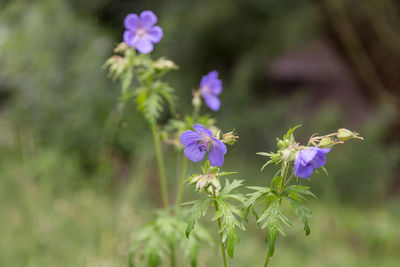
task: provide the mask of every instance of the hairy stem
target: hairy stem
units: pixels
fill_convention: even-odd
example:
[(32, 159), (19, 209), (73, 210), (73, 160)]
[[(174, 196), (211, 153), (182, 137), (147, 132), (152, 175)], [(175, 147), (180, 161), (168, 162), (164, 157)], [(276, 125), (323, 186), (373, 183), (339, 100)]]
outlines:
[[(221, 227), (221, 221), (219, 217), (217, 220), (218, 225), (218, 229), (220, 240), (221, 252), (223, 257), (224, 267), (227, 267), (226, 253), (224, 244), (222, 240), (223, 239), (223, 235), (220, 231)], [(218, 204), (214, 199), (215, 210), (218, 211)]]
[(188, 162), (187, 158), (183, 155), (181, 158), (180, 170), (180, 174), (177, 186), (177, 194), (175, 211), (177, 212), (181, 203), (184, 191), (184, 179), (186, 175), (187, 171), (187, 166)]
[(161, 149), (160, 140), (157, 131), (155, 123), (151, 123), (151, 127), (153, 136), (154, 144), (156, 152), (157, 161), (159, 174), (160, 184), (164, 208), (167, 208), (169, 204), (168, 199), (168, 192), (165, 174), (165, 170)]

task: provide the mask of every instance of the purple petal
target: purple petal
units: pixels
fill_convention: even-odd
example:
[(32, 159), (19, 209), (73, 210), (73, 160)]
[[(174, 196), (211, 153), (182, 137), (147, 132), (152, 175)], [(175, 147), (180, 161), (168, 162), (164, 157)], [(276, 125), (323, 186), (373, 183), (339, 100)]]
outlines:
[(212, 80), (209, 85), (210, 89), (211, 90), (213, 94), (217, 95), (221, 94), (222, 90), (222, 81), (219, 79), (214, 79), (216, 80)]
[(144, 28), (149, 28), (157, 23), (157, 17), (152, 11), (146, 10), (148, 11), (143, 11), (140, 15), (141, 26)]
[(202, 88), (206, 86), (208, 82), (208, 77), (209, 76), (205, 75), (203, 76), (202, 77), (200, 83), (200, 88)]
[(318, 148), (317, 147), (318, 151), (320, 151), (326, 154), (326, 153), (330, 152), (331, 148)]
[(208, 156), (210, 163), (213, 166), (222, 166), (224, 162), (224, 156), (223, 152), (219, 149), (218, 145), (216, 145), (213, 141), (213, 145), (212, 143)]
[(153, 49), (153, 45), (149, 39), (145, 38), (141, 38), (136, 42), (135, 46), (137, 50), (141, 53), (145, 54), (150, 53)]
[(200, 124), (196, 124), (192, 126), (194, 127), (193, 128), (199, 133), (203, 133), (211, 137), (212, 136), (212, 132), (209, 130), (204, 126)]
[(220, 107), (221, 103), (218, 97), (213, 95), (205, 94), (203, 94), (203, 98), (204, 98), (207, 105), (210, 109), (214, 111), (218, 111)]
[(325, 165), (326, 163), (326, 156), (322, 151), (318, 151), (317, 153), (311, 162), (311, 164), (312, 164), (314, 168), (319, 168)]
[(303, 162), (307, 164), (311, 162), (314, 158), (318, 151), (314, 149), (304, 149), (300, 151), (298, 156)]
[(137, 30), (140, 24), (140, 22), (139, 18), (137, 14), (128, 14), (125, 19), (124, 22), (125, 29), (126, 28), (130, 30)]
[(223, 143), (216, 138), (214, 137), (212, 137), (213, 141), (212, 145), (214, 145), (224, 154), (226, 154), (227, 153), (227, 149), (224, 143)]
[(147, 35), (148, 33), (148, 38), (154, 43), (159, 43), (163, 36), (163, 32), (161, 28), (162, 27), (157, 26), (155, 26), (148, 30)]
[(186, 146), (191, 145), (191, 144), (199, 142), (203, 137), (202, 135), (196, 132), (189, 130), (188, 131), (184, 131), (180, 136), (180, 139), (183, 145)]
[(126, 30), (123, 35), (124, 42), (128, 44), (128, 46), (132, 47), (135, 46), (135, 45), (138, 40), (138, 36), (135, 32), (130, 30)]
[(309, 178), (312, 174), (314, 169), (312, 165), (304, 165), (300, 164), (295, 175), (299, 176), (301, 178)]
[(212, 71), (207, 74), (207, 76), (210, 80), (213, 79), (217, 79), (218, 77), (218, 72), (215, 70)]
[(184, 149), (184, 153), (188, 159), (194, 162), (199, 162), (203, 159), (207, 149), (204, 149), (204, 145), (203, 144), (199, 144), (195, 143), (188, 146)]
[(295, 176), (298, 176), (299, 169), (301, 166), (301, 160), (299, 157), (295, 160), (294, 167), (294, 172)]

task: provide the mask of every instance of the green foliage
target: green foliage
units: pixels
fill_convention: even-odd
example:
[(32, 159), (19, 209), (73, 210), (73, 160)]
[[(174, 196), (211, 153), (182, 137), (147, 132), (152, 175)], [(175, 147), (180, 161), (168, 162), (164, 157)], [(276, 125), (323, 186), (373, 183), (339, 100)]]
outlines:
[(166, 256), (172, 253), (172, 248), (177, 244), (179, 249), (183, 250), (183, 254), (187, 258), (192, 266), (196, 266), (199, 248), (202, 243), (207, 243), (210, 245), (214, 245), (211, 237), (207, 230), (199, 224), (194, 231), (192, 226), (193, 233), (190, 239), (184, 238), (182, 234), (184, 231), (186, 223), (180, 217), (188, 212), (185, 209), (175, 216), (171, 216), (164, 211), (158, 211), (156, 220), (147, 224), (136, 231), (138, 233), (132, 246), (130, 252), (129, 262), (130, 266), (136, 266), (137, 263), (146, 260), (149, 266), (154, 267), (160, 266), (162, 262), (166, 261)]
[(269, 153), (265, 152), (261, 152), (255, 153), (258, 155), (271, 158), (262, 166), (261, 170), (262, 172), (264, 168), (270, 164), (274, 163), (276, 165), (280, 164), (283, 160), (289, 160), (287, 159), (293, 160), (294, 155), (291, 146), (294, 146), (296, 143), (295, 138), (293, 134), (296, 129), (302, 126), (300, 125), (297, 126), (289, 129), (287, 133), (284, 135), (282, 140), (278, 138), (277, 139), (278, 152), (277, 153), (271, 152)]
[(186, 233), (186, 237), (189, 238), (190, 234), (199, 218), (205, 215), (211, 201), (211, 199), (209, 198), (203, 198), (205, 199), (196, 200), (191, 202), (185, 203), (183, 204), (188, 205), (192, 205), (190, 214), (188, 218), (187, 225), (185, 233)]
[[(241, 186), (243, 181), (239, 180), (234, 180), (231, 184), (227, 179), (224, 188), (217, 194), (209, 194), (207, 198), (202, 199), (186, 203), (184, 204), (191, 204), (192, 206), (188, 220), (186, 230), (186, 237), (188, 238), (196, 223), (201, 217), (205, 215), (210, 203), (214, 202), (215, 212), (212, 220), (218, 221), (218, 230), (222, 237), (222, 241), (224, 244), (229, 256), (233, 258), (235, 243), (240, 241), (236, 229), (239, 228), (245, 230), (243, 223), (242, 224), (243, 213), (240, 208), (230, 202), (231, 199), (237, 201), (241, 204), (244, 204), (246, 198), (241, 194), (231, 192)], [(202, 171), (209, 172), (210, 168), (214, 168), (213, 171), (220, 175), (227, 175), (231, 173), (219, 173), (219, 168), (213, 167), (206, 163)]]
[(241, 185), (242, 181), (234, 180), (231, 185), (227, 179), (225, 186), (220, 195), (216, 196), (214, 199), (215, 208), (216, 210), (214, 215), (213, 220), (221, 220), (221, 224), (219, 228), (219, 232), (222, 233), (222, 240), (224, 243), (229, 256), (233, 258), (235, 242), (239, 242), (239, 238), (236, 231), (236, 228), (241, 228), (239, 229), (245, 230), (244, 226), (241, 220), (243, 218), (243, 214), (241, 210), (237, 207), (229, 202), (228, 203), (228, 199), (233, 199), (239, 201), (242, 205), (246, 199), (240, 194), (235, 194), (230, 192)]
[(212, 247), (214, 246), (214, 242), (212, 237), (206, 228), (200, 224), (197, 224), (195, 229), (190, 233), (192, 233), (190, 238), (186, 239), (185, 238), (180, 240), (180, 248), (184, 253), (184, 254), (189, 260), (192, 267), (196, 267), (198, 262), (198, 257), (200, 246), (201, 243), (205, 243)]
[(76, 15), (67, 2), (62, 0), (46, 0), (30, 1), (21, 0), (3, 2), (0, 10), (1, 39), (0, 44), (0, 59), (2, 63), (0, 67), (1, 94), (10, 97), (0, 104), (7, 109), (8, 115), (14, 125), (21, 133), (32, 132), (37, 144), (61, 148), (66, 153), (74, 154), (84, 167), (92, 167), (97, 161), (101, 146), (102, 134), (104, 126), (110, 111), (114, 106), (114, 100), (116, 96), (112, 89), (112, 85), (108, 83), (100, 66), (107, 56), (112, 44), (111, 40), (91, 17)]
[(266, 240), (269, 246), (269, 253), (271, 256), (274, 254), (275, 242), (276, 238), (280, 235), (285, 236), (284, 230), (281, 221), (288, 226), (292, 226), (291, 225), (287, 217), (283, 213), (280, 203), (281, 199), (277, 197), (271, 200), (270, 200), (265, 210), (258, 219), (257, 223), (261, 223), (261, 228), (267, 228), (267, 235)]
[[(302, 223), (307, 236), (310, 234), (310, 228), (307, 220), (311, 217), (311, 212), (309, 208), (300, 202), (307, 200), (306, 197), (309, 196), (315, 197), (315, 195), (311, 192), (307, 186), (295, 185), (288, 185), (288, 184), (293, 176), (290, 176), (289, 180), (285, 183), (284, 177), (277, 175), (271, 180), (271, 188), (254, 186), (248, 188), (255, 191), (249, 194), (248, 193), (248, 198), (243, 206), (246, 219), (251, 209), (257, 220), (257, 224), (259, 224), (262, 229), (267, 228), (266, 241), (269, 246), (269, 256), (273, 256), (274, 254), (276, 238), (281, 235), (285, 237), (284, 225), (291, 227), (292, 225), (284, 213), (282, 204), (284, 200), (289, 201), (293, 209), (295, 214)], [(265, 203), (259, 216), (257, 213), (256, 208), (260, 205)], [(284, 163), (283, 167), (288, 168)], [(282, 184), (284, 189), (282, 191)]]
[(164, 106), (165, 101), (168, 105), (172, 114), (175, 114), (175, 106), (174, 102), (175, 98), (173, 95), (174, 90), (166, 83), (160, 80), (169, 70), (177, 69), (177, 66), (172, 61), (161, 58), (156, 61), (152, 60), (149, 55), (145, 54), (136, 53), (135, 48), (130, 48), (124, 43), (120, 43), (114, 51), (121, 54), (113, 56), (107, 60), (103, 67), (109, 67), (109, 76), (114, 80), (119, 79), (121, 82), (121, 95), (120, 99), (123, 106), (134, 97), (138, 109), (150, 124), (154, 124), (160, 119)]

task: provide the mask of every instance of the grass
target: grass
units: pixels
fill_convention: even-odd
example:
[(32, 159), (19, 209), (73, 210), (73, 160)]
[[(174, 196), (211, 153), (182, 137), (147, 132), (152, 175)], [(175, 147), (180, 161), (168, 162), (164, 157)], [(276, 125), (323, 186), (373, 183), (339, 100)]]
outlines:
[[(85, 177), (72, 159), (56, 150), (39, 150), (32, 156), (21, 156), (10, 152), (1, 156), (0, 169), (0, 206), (2, 217), (0, 224), (0, 266), (127, 266), (127, 257), (132, 235), (138, 227), (152, 217), (152, 213), (147, 210), (154, 208), (154, 203), (147, 202), (146, 192), (152, 187), (151, 179), (142, 179), (153, 173), (148, 169), (148, 159), (133, 164), (134, 176), (120, 183), (113, 182), (107, 172), (95, 177)], [(392, 202), (391, 206), (385, 205), (364, 210), (332, 203), (322, 203), (314, 201), (312, 205), (313, 217), (310, 224), (312, 231), (310, 237), (305, 237), (300, 224), (294, 225), (294, 229), (288, 229), (286, 238), (279, 238), (276, 253), (271, 260), (271, 266), (395, 266), (400, 260), (400, 237), (398, 203)], [(241, 233), (241, 242), (237, 248), (234, 260), (229, 260), (231, 266), (261, 266), (265, 256), (266, 250), (263, 230), (253, 230), (255, 221), (250, 221), (247, 233)], [(200, 266), (221, 266), (218, 250), (206, 248), (201, 251)], [(215, 225), (209, 225), (209, 230), (215, 235)]]

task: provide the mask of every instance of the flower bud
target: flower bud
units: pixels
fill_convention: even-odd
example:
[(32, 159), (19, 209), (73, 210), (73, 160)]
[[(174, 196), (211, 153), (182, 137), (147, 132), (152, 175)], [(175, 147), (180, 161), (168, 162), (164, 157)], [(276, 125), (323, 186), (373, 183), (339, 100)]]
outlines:
[(164, 58), (160, 58), (160, 59), (153, 63), (154, 68), (158, 69), (159, 70), (165, 70), (178, 69), (178, 66), (172, 61)]
[(351, 139), (353, 138), (357, 138), (363, 140), (363, 138), (358, 136), (359, 134), (357, 132), (353, 132), (347, 129), (343, 128), (342, 128), (338, 130), (338, 134), (337, 135), (338, 139), (342, 141), (346, 141)]
[(328, 148), (333, 147), (336, 143), (335, 141), (328, 137), (323, 137), (319, 143), (318, 146), (321, 148)]
[(201, 106), (202, 102), (201, 99), (201, 95), (199, 91), (197, 90), (198, 91), (193, 90), (192, 95), (193, 93), (192, 104), (196, 110), (199, 110)]
[(239, 137), (234, 135), (234, 131), (230, 131), (232, 132), (229, 132), (223, 135), (222, 140), (222, 142), (228, 144), (228, 145), (232, 145), (236, 142)]
[(218, 195), (218, 194), (221, 189), (221, 185), (216, 175), (212, 174), (213, 173), (210, 173), (202, 175), (196, 177), (191, 180), (190, 184), (196, 183), (196, 190), (197, 190), (201, 192), (205, 192), (212, 195)]
[(294, 150), (290, 149), (286, 149), (282, 151), (282, 160), (286, 162), (294, 161), (295, 160), (297, 156), (297, 152)]
[(120, 42), (114, 50), (115, 53), (124, 53), (128, 48), (129, 50), (129, 47), (127, 43), (123, 42), (121, 42), (121, 44)]

